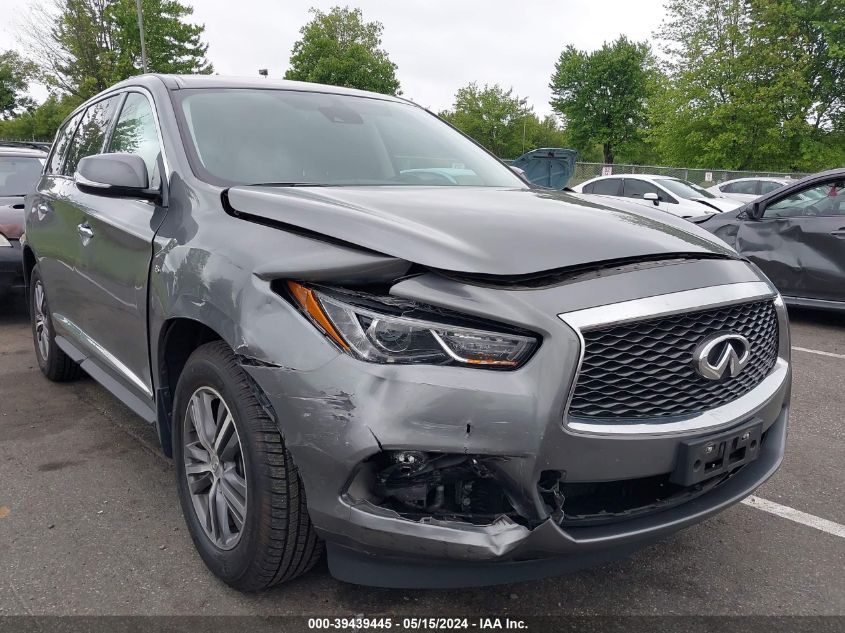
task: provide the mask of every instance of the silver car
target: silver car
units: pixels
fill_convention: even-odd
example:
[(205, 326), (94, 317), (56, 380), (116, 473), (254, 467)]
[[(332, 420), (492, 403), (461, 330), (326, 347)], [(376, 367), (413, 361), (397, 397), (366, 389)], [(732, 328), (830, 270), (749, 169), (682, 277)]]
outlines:
[(725, 181), (707, 188), (709, 192), (717, 196), (725, 197), (743, 203), (753, 201), (761, 196), (776, 190), (794, 181), (788, 178), (774, 177), (745, 177)]
[(624, 175), (602, 176), (586, 181), (574, 187), (574, 191), (587, 195), (594, 195), (626, 202), (646, 205), (679, 217), (688, 218), (734, 210), (741, 206), (740, 202), (718, 196), (695, 184), (676, 177), (647, 174), (622, 174)]
[(763, 274), (708, 232), (656, 209), (619, 210), (560, 191), (533, 188), (493, 156), (425, 110), (399, 98), (328, 86), (264, 80), (144, 75), (123, 82), (82, 104), (62, 125), (36, 192), (27, 198), (24, 258), (37, 362), (49, 380), (68, 381), (85, 371), (156, 429), (164, 452), (173, 458), (176, 489), (195, 546), (212, 573), (239, 590), (259, 590), (307, 572), (327, 547), (330, 573), (345, 581), (387, 586), (467, 586), (551, 575), (620, 556), (734, 505), (774, 473), (784, 456), (791, 380), (787, 318), (780, 296)]

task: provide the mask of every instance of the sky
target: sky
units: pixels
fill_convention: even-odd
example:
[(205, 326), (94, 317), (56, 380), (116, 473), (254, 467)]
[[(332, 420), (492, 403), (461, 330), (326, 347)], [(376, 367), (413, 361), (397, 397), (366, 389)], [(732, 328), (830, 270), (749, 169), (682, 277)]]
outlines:
[[(350, 0), (345, 4), (362, 9), (366, 21), (378, 20), (384, 25), (383, 46), (395, 64), (404, 96), (437, 112), (451, 107), (456, 90), (474, 80), (481, 85), (497, 83), (526, 98), (540, 116), (550, 113), (548, 84), (556, 61), (568, 43), (582, 50), (594, 50), (624, 34), (631, 40), (651, 40), (663, 17), (663, 0), (424, 0)], [(312, 5), (326, 11), (343, 0), (181, 0), (194, 7), (193, 21), (206, 25), (205, 41), (209, 44), (208, 56), (220, 75), (256, 75), (259, 68), (267, 68), (271, 77), (282, 77), (288, 65), (289, 54)], [(0, 49), (21, 48), (16, 28), (35, 0), (0, 0)], [(32, 93), (40, 101), (47, 93), (36, 86)]]

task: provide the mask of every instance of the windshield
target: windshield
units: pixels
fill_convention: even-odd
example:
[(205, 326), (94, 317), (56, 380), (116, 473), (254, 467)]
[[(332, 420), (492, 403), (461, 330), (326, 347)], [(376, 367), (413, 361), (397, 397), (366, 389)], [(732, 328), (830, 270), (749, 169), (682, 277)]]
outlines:
[(0, 156), (0, 196), (23, 196), (34, 190), (40, 178), (44, 162), (42, 158), (30, 157)]
[(656, 179), (656, 182), (666, 189), (678, 196), (686, 199), (709, 198), (714, 198), (718, 197), (691, 182), (672, 178), (673, 179)]
[(493, 157), (434, 116), (414, 105), (377, 99), (310, 92), (255, 89), (198, 89), (178, 91), (174, 95), (194, 170), (202, 179), (221, 185), (268, 183), (294, 185), (428, 185), (451, 186), (524, 187), (524, 182)]

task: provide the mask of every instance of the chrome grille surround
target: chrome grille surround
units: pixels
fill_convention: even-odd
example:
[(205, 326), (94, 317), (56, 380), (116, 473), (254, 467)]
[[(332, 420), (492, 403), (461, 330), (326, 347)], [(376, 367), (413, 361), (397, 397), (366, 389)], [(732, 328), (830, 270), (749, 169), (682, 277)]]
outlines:
[[(743, 416), (747, 418), (762, 407), (783, 385), (789, 374), (789, 343), (787, 319), (782, 299), (770, 284), (762, 281), (740, 283), (684, 291), (580, 310), (557, 315), (578, 334), (581, 345), (581, 356), (564, 415), (565, 426), (573, 431), (594, 434), (663, 434), (730, 426)], [(589, 343), (592, 339), (591, 332), (613, 330), (624, 325), (633, 328), (675, 316), (682, 323), (703, 313), (719, 313), (729, 321), (732, 313), (741, 307), (759, 303), (757, 310), (771, 332), (768, 345), (764, 339), (758, 345), (763, 366), (755, 375), (755, 379), (745, 384), (747, 388), (734, 390), (730, 397), (708, 400), (704, 406), (691, 407), (684, 413), (660, 409), (640, 415), (626, 417), (616, 416), (594, 417), (575, 414), (583, 410), (583, 405), (576, 398), (582, 374), (592, 381), (590, 359), (584, 363), (585, 353), (589, 354)], [(696, 342), (716, 330), (701, 333), (691, 344), (689, 355)], [(721, 383), (713, 382), (717, 389)]]

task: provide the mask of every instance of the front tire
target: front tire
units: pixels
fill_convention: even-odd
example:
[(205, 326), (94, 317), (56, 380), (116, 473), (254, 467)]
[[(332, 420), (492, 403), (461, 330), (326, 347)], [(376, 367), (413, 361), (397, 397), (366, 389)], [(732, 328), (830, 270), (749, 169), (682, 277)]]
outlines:
[(218, 341), (200, 346), (189, 358), (178, 381), (173, 412), (173, 449), (179, 498), (189, 531), (200, 555), (211, 571), (230, 586), (243, 591), (257, 591), (294, 578), (308, 571), (318, 560), (322, 549), (307, 512), (305, 493), (298, 470), (285, 446), (278, 429), (259, 402), (248, 378), (225, 343)]
[(46, 291), (40, 273), (38, 265), (33, 268), (30, 278), (28, 304), (32, 329), (33, 340), (38, 364), (41, 371), (50, 380), (56, 382), (65, 382), (77, 379), (81, 371), (79, 365), (60, 349), (56, 343), (52, 319), (47, 300)]

